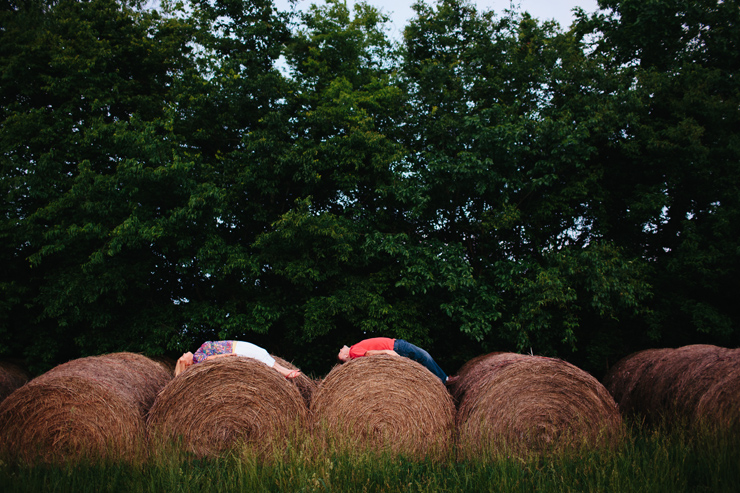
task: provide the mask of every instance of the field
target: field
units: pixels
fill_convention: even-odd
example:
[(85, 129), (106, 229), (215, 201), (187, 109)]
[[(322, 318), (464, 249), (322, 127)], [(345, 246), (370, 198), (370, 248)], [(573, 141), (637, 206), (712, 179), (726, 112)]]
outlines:
[(648, 428), (634, 423), (629, 426), (626, 440), (614, 450), (592, 450), (574, 454), (523, 458), (500, 456), (460, 462), (451, 457), (441, 461), (414, 460), (397, 455), (379, 455), (371, 453), (335, 453), (323, 450), (310, 438), (285, 444), (278, 452), (264, 460), (242, 451), (211, 459), (197, 459), (164, 447), (154, 456), (134, 464), (118, 462), (83, 462), (53, 465), (30, 466), (18, 463), (0, 462), (0, 485), (3, 492), (114, 492), (291, 491), (367, 491), (371, 492), (426, 491), (474, 492), (487, 491), (518, 492), (547, 491), (670, 492), (709, 492), (736, 491), (740, 482), (740, 445), (731, 433), (687, 432), (682, 427), (669, 430)]

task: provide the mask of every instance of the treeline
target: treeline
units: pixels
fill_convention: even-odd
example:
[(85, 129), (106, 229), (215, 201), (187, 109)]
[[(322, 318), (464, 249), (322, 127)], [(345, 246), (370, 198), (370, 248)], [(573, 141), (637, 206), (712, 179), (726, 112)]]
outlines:
[(429, 350), (450, 372), (472, 356), (499, 349), (559, 356), (601, 376), (609, 364), (637, 349), (702, 342), (737, 347), (740, 288), (740, 6), (738, 0), (602, 0), (598, 13), (579, 12), (573, 25), (565, 28), (514, 10), (497, 17), (464, 0), (419, 3), (400, 40), (389, 37), (386, 15), (361, 2), (351, 11), (338, 0), (315, 5), (305, 12), (278, 11), (270, 0), (194, 0), (147, 5), (131, 0), (11, 0), (0, 7), (0, 152), (3, 214), (0, 218), (0, 357), (23, 358), (36, 373), (74, 357), (118, 351), (176, 355), (209, 339), (239, 338), (254, 342), (312, 372), (327, 372), (340, 345), (376, 335), (404, 338)]

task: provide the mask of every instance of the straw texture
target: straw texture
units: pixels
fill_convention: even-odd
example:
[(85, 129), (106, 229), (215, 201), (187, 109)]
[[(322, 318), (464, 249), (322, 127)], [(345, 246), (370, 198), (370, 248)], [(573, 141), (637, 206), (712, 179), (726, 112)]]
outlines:
[(406, 358), (383, 355), (358, 358), (341, 365), (336, 365), (321, 383), (313, 399), (311, 408), (315, 430), (330, 444), (339, 448), (365, 449), (376, 451), (390, 451), (413, 457), (441, 457), (447, 453), (451, 445), (455, 410), (451, 397), (439, 379), (420, 364)]
[(291, 431), (304, 426), (307, 418), (307, 408), (295, 384), (288, 381), (275, 370), (256, 360), (239, 356), (204, 361), (192, 366), (175, 378), (160, 392), (150, 412), (147, 422), (150, 437), (154, 440), (180, 441), (185, 450), (198, 456), (214, 456), (240, 445), (248, 447), (259, 454), (266, 452), (273, 446), (282, 442)]
[(116, 353), (107, 355), (77, 359), (56, 367), (32, 380), (12, 394), (0, 404), (0, 440), (4, 453), (30, 462), (39, 461), (75, 460), (87, 455), (133, 459), (142, 451), (144, 432), (144, 418), (158, 391), (163, 387), (170, 377), (158, 364), (141, 355), (130, 353)]
[(465, 377), (466, 390), (459, 405), (457, 423), (461, 456), (472, 457), (482, 453), (522, 455), (546, 451), (571, 450), (584, 446), (614, 445), (623, 435), (622, 423), (615, 402), (604, 387), (591, 375), (564, 361), (550, 358), (509, 353), (500, 353), (487, 358)]
[(722, 426), (736, 426), (740, 418), (740, 351), (709, 345), (690, 345), (674, 349), (670, 348), (646, 350), (631, 354), (618, 362), (605, 376), (603, 383), (614, 397), (624, 415), (641, 417), (654, 424), (659, 423), (673, 424), (687, 422), (691, 424), (705, 423)]
[[(310, 407), (312, 398), (318, 386), (318, 382), (307, 375), (302, 372), (298, 377), (288, 380), (296, 386), (302, 397), (307, 408)], [(275, 359), (277, 363), (291, 370), (299, 370), (299, 368), (291, 363), (275, 355), (270, 355)]]

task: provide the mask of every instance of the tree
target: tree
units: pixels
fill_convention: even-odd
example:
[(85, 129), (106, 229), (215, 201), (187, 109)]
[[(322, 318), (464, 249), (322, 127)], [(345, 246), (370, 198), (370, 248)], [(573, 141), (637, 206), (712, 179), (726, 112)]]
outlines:
[(738, 163), (738, 71), (739, 7), (737, 2), (667, 0), (648, 2), (600, 1), (603, 12), (590, 17), (582, 16), (577, 29), (594, 37), (592, 58), (624, 81), (615, 93), (624, 102), (616, 111), (622, 126), (599, 149), (600, 160), (604, 163), (604, 196), (596, 221), (602, 235), (650, 262), (655, 295), (649, 339), (641, 338), (639, 343), (677, 346), (700, 341), (732, 346), (738, 343), (737, 283), (738, 267)]
[(175, 17), (162, 17), (158, 12), (141, 10), (138, 4), (103, 0), (84, 2), (62, 0), (58, 2), (17, 2), (2, 12), (2, 71), (2, 184), (5, 198), (1, 232), (8, 265), (1, 283), (6, 299), (2, 313), (3, 352), (26, 355), (34, 372), (74, 356), (118, 350), (164, 351), (164, 332), (170, 331), (173, 305), (171, 285), (176, 281), (178, 267), (159, 240), (174, 230), (180, 217), (198, 212), (190, 201), (197, 188), (191, 177), (192, 164), (180, 152), (180, 144), (172, 129), (174, 117), (172, 87), (177, 76), (192, 67), (187, 58), (193, 29)]
[[(626, 320), (638, 314), (649, 291), (640, 262), (609, 241), (605, 241), (593, 226), (592, 210), (599, 205), (602, 170), (597, 161), (595, 142), (612, 127), (613, 111), (609, 102), (584, 93), (582, 84), (606, 77), (584, 54), (584, 45), (571, 33), (562, 33), (554, 23), (540, 23), (528, 15), (510, 12), (499, 20), (491, 13), (479, 14), (470, 2), (449, 0), (438, 2), (435, 9), (421, 3), (416, 5), (417, 15), (405, 32), (404, 74), (409, 85), (413, 109), (407, 132), (417, 186), (426, 198), (416, 212), (422, 220), (425, 240), (460, 245), (474, 273), (477, 325), (468, 334), (489, 350), (506, 348), (575, 358), (593, 366), (602, 362), (615, 345), (603, 345), (603, 338), (619, 336), (613, 320)], [(582, 356), (572, 354), (579, 348)]]
[(563, 357), (595, 373), (631, 349), (704, 341), (735, 345), (738, 206), (737, 2), (607, 0), (593, 16), (582, 13), (570, 31), (512, 10), (499, 18), (465, 0), (419, 3), (399, 47), (387, 38), (386, 17), (365, 2), (353, 6), (333, 0), (297, 16), (277, 11), (270, 0), (199, 0), (148, 10), (132, 0), (26, 0), (8, 3), (0, 13), (0, 178), (5, 198), (0, 224), (0, 247), (8, 262), (0, 277), (0, 355), (25, 354), (35, 372), (72, 357), (121, 350), (175, 354), (208, 339), (247, 338), (317, 374), (328, 369), (340, 344), (375, 335), (402, 337), (429, 349), (447, 370), (486, 350), (516, 350)]

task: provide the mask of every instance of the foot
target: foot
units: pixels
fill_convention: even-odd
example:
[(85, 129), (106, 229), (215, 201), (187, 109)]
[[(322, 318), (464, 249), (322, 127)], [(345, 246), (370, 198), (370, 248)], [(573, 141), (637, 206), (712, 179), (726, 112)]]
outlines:
[(301, 374), (300, 370), (292, 370), (286, 375), (284, 376), (288, 379), (293, 379), (297, 377)]
[(454, 376), (448, 376), (445, 382), (445, 385), (454, 385), (459, 378), (458, 374)]

